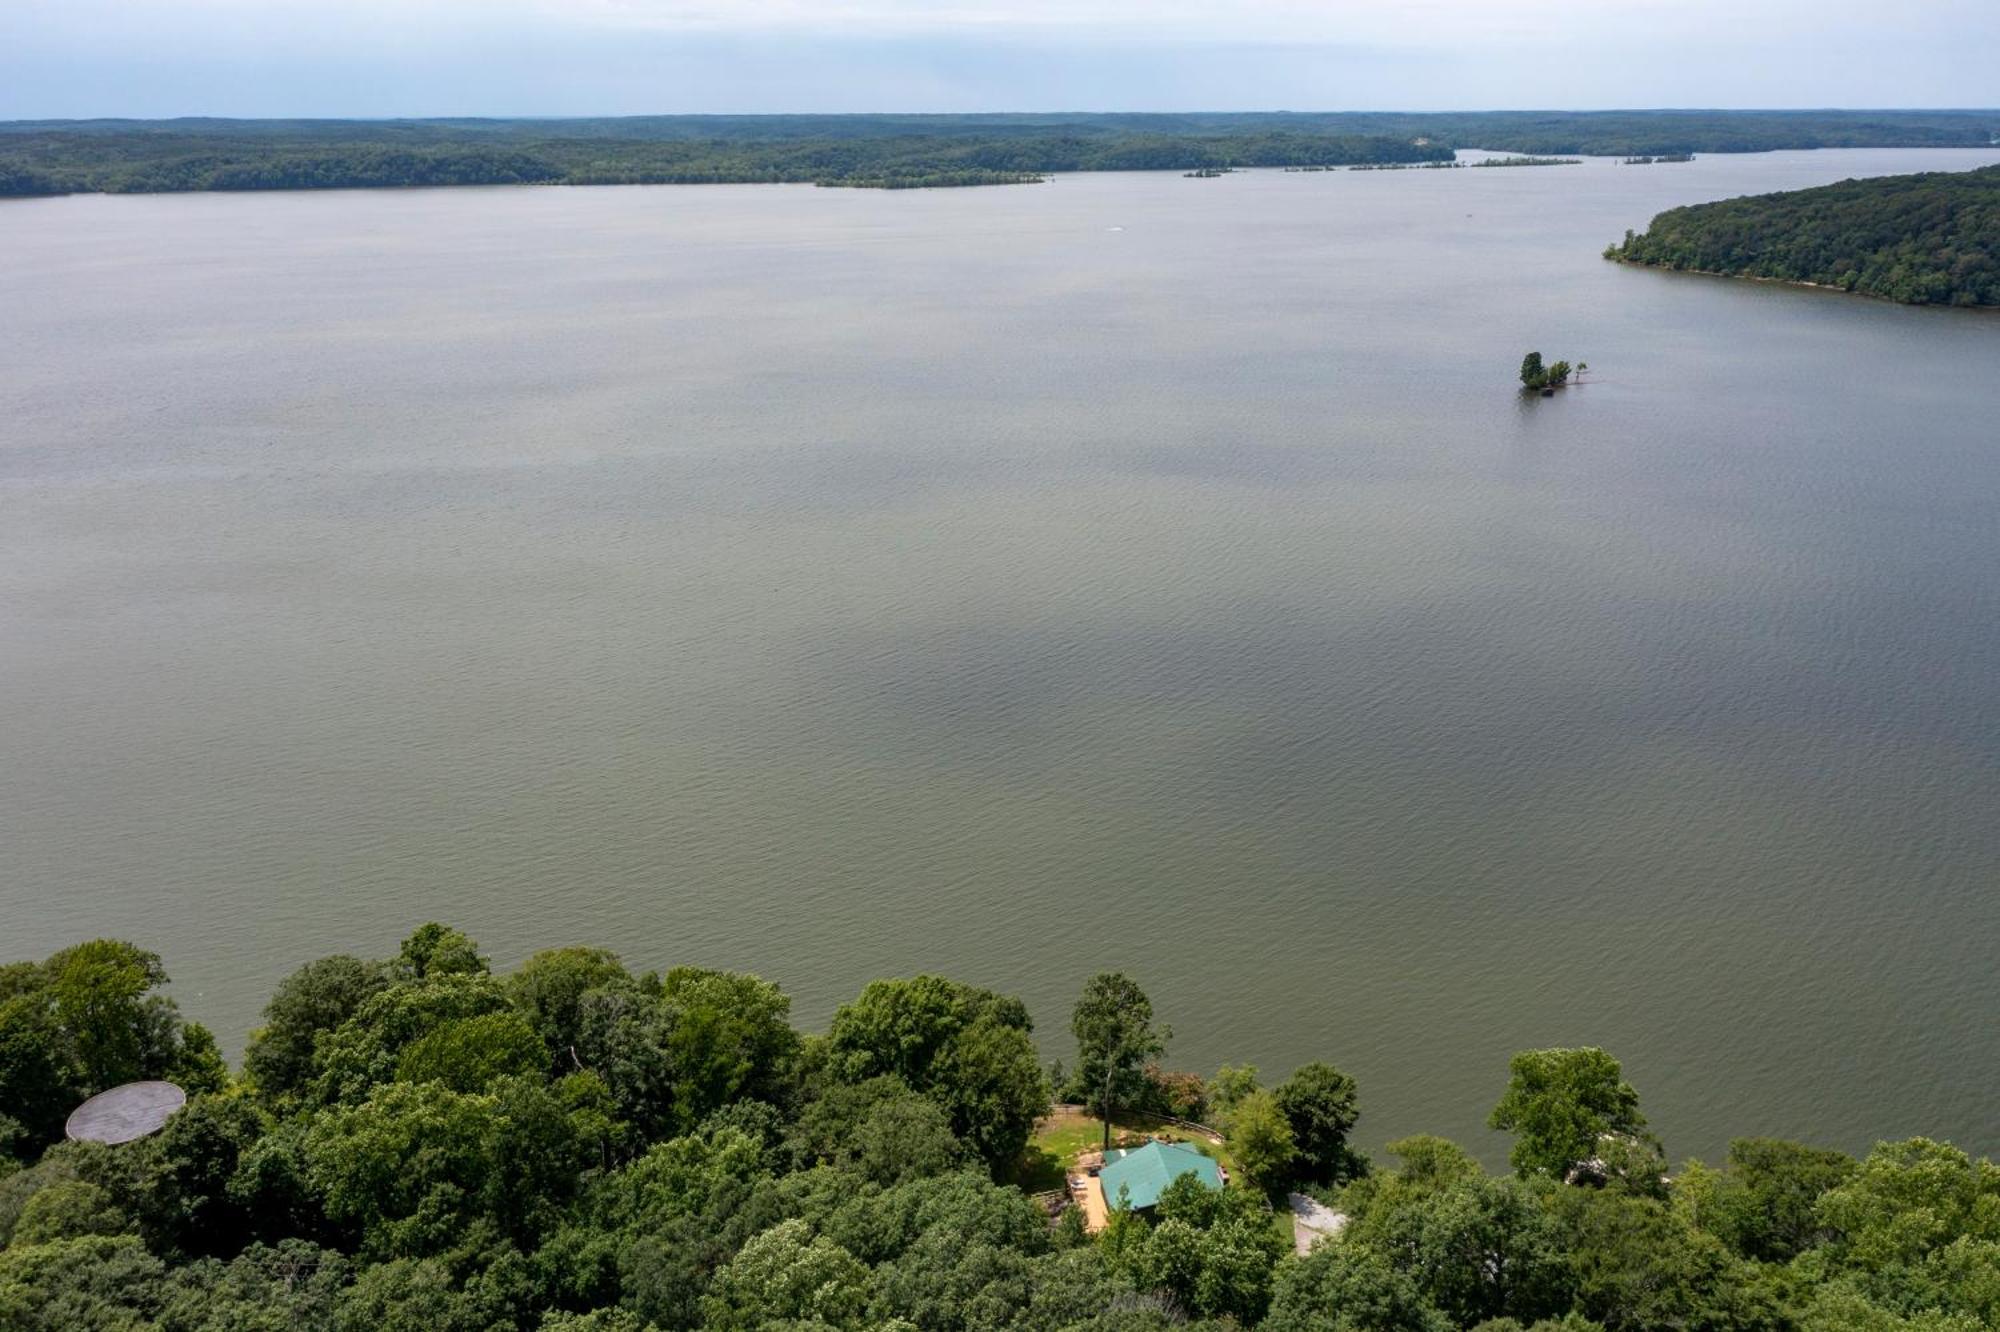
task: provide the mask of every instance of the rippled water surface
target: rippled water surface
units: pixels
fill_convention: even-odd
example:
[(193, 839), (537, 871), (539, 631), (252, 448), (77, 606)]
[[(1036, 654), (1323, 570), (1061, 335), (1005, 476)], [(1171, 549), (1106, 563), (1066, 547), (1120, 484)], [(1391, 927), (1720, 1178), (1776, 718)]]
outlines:
[[(1129, 968), (1175, 1028), (1172, 1063), (1337, 1061), (1362, 1081), (1366, 1141), (1436, 1130), (1493, 1150), (1481, 1125), (1516, 1047), (1596, 1042), (1622, 1056), (1671, 1152), (1715, 1154), (1733, 1133), (1781, 1133), (1846, 1147), (1920, 1131), (2000, 1148), (2000, 319), (1607, 265), (1600, 247), (1673, 203), (1999, 158), (2000, 153), (1826, 152), (1539, 170), (1075, 177), (1036, 187), (885, 193), (789, 187), (538, 189), (67, 199), (0, 207), (0, 957), (29, 957), (105, 932), (160, 949), (184, 1006), (236, 1050), (278, 978), (318, 953), (384, 950), (427, 917), (461, 924), (506, 964), (543, 944), (603, 942), (641, 966), (694, 962), (756, 969), (786, 984), (809, 1026), (874, 976), (934, 969), (1024, 994), (1062, 1055), (1068, 1002), (1091, 971)], [(1592, 364), (1586, 384), (1552, 400), (1518, 398), (1511, 380), (1527, 347)]]

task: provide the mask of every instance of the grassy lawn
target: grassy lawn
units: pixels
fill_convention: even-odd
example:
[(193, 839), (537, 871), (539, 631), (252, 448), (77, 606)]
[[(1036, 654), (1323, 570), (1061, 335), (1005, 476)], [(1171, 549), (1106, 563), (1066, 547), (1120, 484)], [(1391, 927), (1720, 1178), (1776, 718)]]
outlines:
[(1274, 1229), (1286, 1247), (1287, 1252), (1291, 1252), (1296, 1240), (1295, 1219), (1288, 1208), (1280, 1206), (1275, 1208), (1272, 1218)]
[[(1100, 1147), (1103, 1139), (1103, 1120), (1076, 1107), (1058, 1107), (1054, 1113), (1037, 1124), (1016, 1181), (1021, 1188), (1031, 1193), (1063, 1187), (1068, 1170), (1080, 1153)], [(1118, 1114), (1113, 1118), (1113, 1141), (1121, 1134), (1142, 1135), (1157, 1133), (1185, 1142), (1221, 1163), (1235, 1182), (1243, 1178), (1225, 1145), (1210, 1142), (1207, 1138), (1150, 1116)]]

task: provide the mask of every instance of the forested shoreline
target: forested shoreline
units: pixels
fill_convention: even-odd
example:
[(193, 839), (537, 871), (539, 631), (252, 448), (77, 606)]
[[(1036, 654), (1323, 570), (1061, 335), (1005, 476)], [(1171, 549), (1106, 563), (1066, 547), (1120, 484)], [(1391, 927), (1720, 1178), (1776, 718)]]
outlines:
[[(1741, 1138), (1721, 1166), (1669, 1162), (1617, 1060), (1594, 1048), (1524, 1051), (1496, 1073), (1492, 1127), (1512, 1134), (1511, 1173), (1497, 1177), (1447, 1140), (1407, 1136), (1374, 1163), (1352, 1148), (1361, 1089), (1330, 1062), (1308, 1063), (1272, 1087), (1241, 1065), (1204, 1077), (1167, 1068), (1168, 1032), (1133, 979), (1106, 973), (1088, 983), (1069, 1017), (1074, 1059), (1044, 1068), (1021, 1001), (934, 975), (874, 982), (836, 1012), (825, 1034), (797, 1031), (784, 992), (756, 976), (688, 967), (636, 974), (602, 948), (556, 947), (498, 975), (463, 933), (427, 924), (385, 960), (332, 956), (305, 964), (276, 990), (237, 1071), (165, 995), (162, 960), (130, 944), (103, 939), (0, 969), (0, 1327), (10, 1332), (488, 1332), (788, 1329), (792, 1332), (1129, 1332), (1260, 1327), (1278, 1332), (1651, 1332), (1655, 1329), (1974, 1332), (2000, 1319), (2000, 1167), (1922, 1137), (1878, 1146), (1864, 1158), (1787, 1141)], [(1146, 1214), (1118, 1207), (1095, 1234), (1033, 1180), (1052, 1095), (1106, 1108), (1121, 1125), (1165, 1114), (1217, 1124), (1235, 1178), (1221, 1190), (1184, 1174)], [(86, 1095), (148, 1077), (175, 1080), (191, 1097), (154, 1135), (119, 1146), (61, 1140), (64, 1116)], [(1293, 1257), (1284, 1193), (1313, 1195), (1348, 1218), (1340, 1235)]]
[(1062, 172), (1418, 164), (1452, 159), (1455, 148), (1483, 148), (1535, 157), (1587, 154), (1624, 156), (1831, 147), (1985, 146), (2000, 130), (2000, 111), (1772, 112), (1632, 112), (1079, 114), (1047, 115), (668, 116), (556, 119), (37, 121), (0, 122), (0, 195), (521, 184), (810, 183), (884, 188), (1024, 183)]
[(1823, 286), (1908, 303), (2000, 308), (2000, 165), (1965, 172), (1920, 174), (1846, 181), (1818, 188), (1737, 198), (1673, 209), (1655, 216), (1643, 233), (1631, 233), (1605, 251), (1605, 257), (1630, 264)]
[(562, 185), (796, 183), (869, 188), (947, 187), (1038, 182), (1054, 172), (1211, 169), (1239, 166), (1345, 165), (1450, 160), (1451, 149), (1390, 136), (1297, 132), (1152, 133), (1105, 130), (693, 139), (551, 136), (545, 126), (523, 125), (511, 130), (465, 131), (418, 124), (399, 137), (342, 123), (310, 132), (49, 130), (0, 132), (0, 194), (232, 191), (520, 184)]

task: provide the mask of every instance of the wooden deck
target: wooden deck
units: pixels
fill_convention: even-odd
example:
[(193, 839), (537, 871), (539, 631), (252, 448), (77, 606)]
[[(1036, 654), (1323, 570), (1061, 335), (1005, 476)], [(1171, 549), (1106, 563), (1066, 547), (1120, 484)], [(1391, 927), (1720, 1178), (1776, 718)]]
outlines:
[(1092, 1234), (1102, 1231), (1108, 1224), (1109, 1214), (1100, 1179), (1095, 1176), (1083, 1176), (1081, 1188), (1077, 1192), (1079, 1201), (1084, 1210), (1086, 1232)]

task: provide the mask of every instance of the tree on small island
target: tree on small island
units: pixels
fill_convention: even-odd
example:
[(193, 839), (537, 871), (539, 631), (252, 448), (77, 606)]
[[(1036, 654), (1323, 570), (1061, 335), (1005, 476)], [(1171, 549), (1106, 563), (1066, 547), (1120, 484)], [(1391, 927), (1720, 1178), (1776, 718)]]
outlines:
[[(1572, 374), (1571, 362), (1561, 360), (1545, 365), (1540, 351), (1532, 351), (1525, 356), (1521, 364), (1520, 378), (1525, 390), (1546, 392), (1565, 385)], [(1574, 369), (1579, 374), (1587, 367), (1587, 363), (1579, 363)]]

